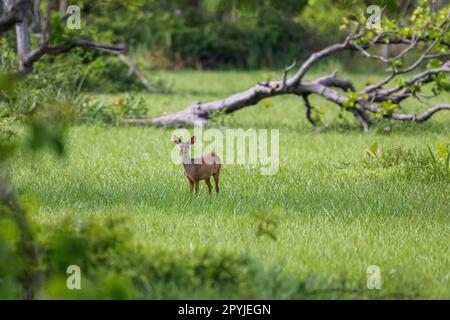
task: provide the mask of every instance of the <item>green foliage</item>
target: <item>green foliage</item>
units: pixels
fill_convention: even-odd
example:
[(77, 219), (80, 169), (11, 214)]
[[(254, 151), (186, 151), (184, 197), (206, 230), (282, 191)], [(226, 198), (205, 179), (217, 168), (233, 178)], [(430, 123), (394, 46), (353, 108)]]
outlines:
[(302, 40), (303, 30), (297, 25), (293, 24), (282, 15), (273, 10), (261, 11), (259, 18), (251, 19), (255, 22), (250, 24), (243, 18), (234, 22), (225, 21), (220, 23), (216, 21), (207, 22), (201, 27), (188, 25), (179, 27), (171, 36), (170, 55), (179, 60), (183, 66), (208, 68), (227, 67), (256, 68), (276, 66), (280, 67), (282, 63), (286, 63), (299, 54), (299, 49), (296, 44)]
[(441, 73), (436, 75), (432, 75), (431, 79), (432, 79), (434, 83), (434, 87), (432, 89), (433, 92), (436, 96), (444, 92), (450, 92), (450, 81), (446, 79), (448, 78), (447, 74), (443, 73)]
[(16, 149), (16, 144), (12, 142), (9, 141), (9, 139), (5, 139), (5, 134), (2, 132), (0, 132), (0, 135), (2, 138), (0, 142), (0, 162), (2, 162), (9, 158), (14, 152)]
[(381, 158), (383, 154), (381, 145), (379, 145), (376, 141), (370, 148), (366, 150), (366, 154), (372, 158), (375, 159), (379, 159)]
[[(81, 1), (82, 13), (85, 22), (77, 36), (98, 38), (100, 33), (102, 41), (125, 41), (133, 48), (142, 47), (151, 52), (147, 57), (146, 66), (205, 68), (224, 68), (237, 67), (241, 68), (280, 67), (291, 61), (293, 56), (297, 56), (302, 53), (304, 45), (298, 46), (304, 39), (304, 30), (300, 24), (294, 22), (294, 16), (306, 5), (306, 1), (265, 1), (264, 3), (248, 1), (237, 1), (235, 8), (230, 1), (220, 1), (216, 3), (205, 1), (204, 6), (199, 8), (195, 2), (174, 0), (162, 3), (158, 1), (142, 1), (132, 5), (116, 1), (101, 2)], [(118, 77), (117, 73), (104, 76)], [(99, 66), (107, 62), (98, 62)]]
[(129, 74), (127, 66), (120, 61), (116, 56), (112, 55), (94, 57), (92, 62), (83, 66), (83, 77), (82, 88), (86, 90), (97, 92), (117, 92), (133, 90), (139, 90), (142, 88), (142, 84), (138, 81), (134, 75)]
[(0, 91), (2, 95), (2, 96), (6, 96), (12, 93), (13, 90), (17, 81), (18, 77), (13, 75), (0, 75)]
[[(72, 65), (79, 63), (79, 58), (75, 55), (66, 55), (50, 59), (51, 63), (45, 60), (35, 66), (35, 72), (17, 82), (13, 89), (6, 94), (0, 96), (0, 105), (4, 106), (4, 110), (8, 115), (19, 117), (39, 113), (39, 114), (58, 113), (61, 118), (70, 118), (74, 107), (80, 94), (77, 84), (80, 76), (78, 69), (71, 68)], [(4, 65), (2, 70), (8, 71), (8, 67)]]
[(398, 106), (398, 105), (394, 103), (390, 100), (386, 100), (388, 101), (384, 101), (380, 104), (380, 108), (375, 116), (376, 116), (376, 118), (390, 117), (396, 110)]
[[(22, 207), (16, 192), (9, 184), (9, 169), (8, 162), (17, 150), (21, 139), (12, 139), (13, 132), (4, 129), (5, 121), (1, 121), (0, 126), (0, 258), (4, 261), (8, 261), (8, 267), (0, 267), (0, 298), (18, 298), (31, 299), (35, 297), (42, 267), (39, 260), (34, 241), (34, 231), (30, 225), (26, 212)], [(60, 130), (56, 131), (49, 126), (51, 123), (49, 117), (45, 123), (42, 116), (31, 116), (22, 110), (11, 105), (18, 99), (24, 98), (19, 97), (23, 88), (23, 83), (14, 77), (1, 76), (0, 89), (2, 102), (6, 102), (6, 108), (0, 112), (1, 118), (8, 120), (18, 117), (24, 120), (28, 120), (30, 132), (29, 137), (29, 143), (25, 145), (25, 150), (35, 151), (47, 145), (61, 155), (64, 151), (64, 144)], [(40, 110), (40, 114), (49, 114)]]
[[(380, 22), (380, 26), (377, 30), (371, 29), (367, 25), (367, 19), (364, 14), (356, 10), (354, 13), (348, 12), (344, 16), (340, 29), (349, 32), (354, 31), (357, 25), (366, 26), (365, 35), (356, 41), (361, 45), (369, 44), (376, 37), (385, 34), (380, 40), (388, 44), (393, 39), (422, 39), (420, 49), (427, 48), (432, 45), (432, 49), (429, 53), (437, 54), (449, 52), (446, 44), (450, 39), (450, 33), (446, 32), (448, 24), (447, 15), (450, 7), (442, 3), (436, 12), (430, 8), (432, 1), (425, 0), (421, 0), (412, 12), (403, 10), (399, 12), (400, 5), (407, 9), (400, 1), (391, 1), (384, 4), (380, 1), (379, 5), (385, 8), (383, 16)], [(414, 57), (414, 53), (408, 53), (399, 58), (389, 61), (389, 67), (386, 71), (395, 72), (399, 72), (405, 69), (409, 60)], [(429, 60), (427, 67), (437, 67), (440, 63), (438, 59)], [(357, 8), (365, 10), (366, 7), (364, 2), (360, 2)], [(342, 10), (349, 10), (348, 3), (353, 1), (343, 1), (345, 5)], [(323, 0), (318, 3), (327, 3), (331, 6), (331, 0)], [(403, 16), (399, 16), (398, 13), (403, 13)]]
[[(10, 215), (10, 209), (5, 206), (2, 199), (0, 203), (0, 257), (1, 261), (9, 263), (0, 263), (0, 298), (5, 299), (13, 299), (20, 296), (21, 291), (19, 279), (20, 275), (24, 270), (24, 266), (22, 258), (18, 251), (20, 240), (20, 232), (17, 225), (10, 219), (5, 219), (5, 215)], [(0, 190), (0, 197), (4, 198), (4, 190)]]
[(437, 146), (437, 154), (438, 158), (442, 159), (446, 159), (448, 157), (449, 151), (449, 144), (441, 143), (439, 143), (435, 146)]
[(343, 24), (346, 28), (349, 22), (347, 17), (354, 13), (356, 8), (357, 12), (362, 12), (362, 6), (359, 4), (347, 7), (337, 5), (337, 1), (327, 0), (317, 0), (313, 1), (309, 1), (305, 9), (299, 13), (297, 20), (298, 22), (303, 24), (316, 35), (314, 38), (319, 39), (322, 43), (332, 41), (332, 38), (336, 38), (336, 32), (337, 31), (342, 18), (343, 20)]
[(315, 124), (319, 126), (324, 125), (324, 123), (323, 116), (326, 115), (327, 111), (325, 108), (317, 106), (311, 106), (311, 117)]
[(356, 107), (356, 103), (359, 97), (357, 92), (347, 91), (345, 94), (347, 98), (345, 102), (344, 102), (342, 106), (344, 110), (352, 110)]

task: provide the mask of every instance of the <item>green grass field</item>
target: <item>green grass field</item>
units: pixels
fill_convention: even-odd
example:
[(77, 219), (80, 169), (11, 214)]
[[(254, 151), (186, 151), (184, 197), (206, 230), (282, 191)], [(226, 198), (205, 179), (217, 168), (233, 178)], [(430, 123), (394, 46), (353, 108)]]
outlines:
[[(338, 118), (338, 109), (317, 97), (312, 100), (313, 104), (327, 111), (323, 116), (324, 122), (334, 124), (325, 130), (316, 130), (307, 123), (303, 103), (297, 96), (275, 98), (214, 121), (211, 125), (220, 128), (272, 128), (280, 130), (280, 171), (274, 176), (261, 176), (256, 168), (236, 165), (224, 166), (221, 175), (221, 193), (209, 197), (203, 182), (199, 196), (191, 195), (181, 166), (170, 163), (170, 153), (174, 145), (171, 139), (173, 130), (155, 128), (89, 125), (70, 127), (67, 137), (67, 155), (61, 160), (51, 154), (27, 155), (13, 165), (14, 184), (29, 197), (38, 202), (38, 208), (31, 217), (42, 224), (56, 224), (67, 216), (101, 219), (116, 214), (126, 214), (133, 231), (133, 241), (137, 244), (148, 245), (188, 252), (201, 248), (246, 255), (259, 263), (267, 270), (278, 270), (277, 276), (297, 279), (313, 287), (326, 289), (312, 298), (450, 298), (449, 224), (450, 220), (450, 179), (440, 171), (432, 170), (422, 161), (430, 147), (434, 152), (436, 143), (450, 143), (450, 113), (442, 113), (423, 125), (385, 122), (376, 125), (365, 135), (349, 116)], [(192, 102), (220, 98), (249, 87), (266, 76), (267, 72), (201, 72), (185, 71), (174, 73), (166, 72), (159, 75), (173, 81), (175, 94), (144, 94), (149, 117), (183, 108)], [(387, 155), (401, 146), (400, 159), (389, 165), (367, 160), (366, 150), (375, 143), (380, 144)], [(368, 265), (377, 265), (381, 268), (382, 290), (369, 290), (366, 286)], [(249, 297), (238, 292), (209, 294), (205, 293), (180, 297)], [(273, 295), (262, 290), (255, 298), (290, 298), (289, 292)], [(272, 237), (258, 234), (258, 230), (268, 222)], [(367, 75), (352, 75), (360, 88), (367, 79)], [(96, 96), (108, 102), (115, 100), (118, 96)]]

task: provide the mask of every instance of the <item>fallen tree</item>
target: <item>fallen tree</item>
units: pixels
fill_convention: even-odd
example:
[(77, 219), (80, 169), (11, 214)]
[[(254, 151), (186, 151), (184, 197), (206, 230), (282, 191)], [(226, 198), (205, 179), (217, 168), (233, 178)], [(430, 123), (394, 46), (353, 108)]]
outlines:
[[(364, 18), (349, 23), (349, 28), (353, 31), (342, 41), (313, 54), (299, 66), (295, 74), (288, 78), (288, 73), (296, 67), (296, 62), (283, 70), (281, 79), (277, 81), (258, 82), (254, 87), (217, 101), (193, 103), (181, 111), (154, 118), (142, 119), (124, 119), (122, 123), (129, 124), (164, 126), (181, 126), (186, 125), (205, 126), (210, 118), (217, 112), (228, 114), (256, 104), (262, 100), (272, 97), (287, 94), (293, 94), (302, 98), (306, 107), (306, 117), (312, 125), (317, 125), (311, 116), (312, 108), (308, 98), (312, 95), (317, 95), (333, 103), (343, 110), (351, 112), (365, 132), (373, 119), (382, 117), (396, 120), (422, 122), (427, 120), (437, 112), (450, 109), (450, 104), (441, 104), (430, 106), (422, 114), (404, 113), (397, 112), (405, 100), (413, 98), (420, 104), (428, 105), (426, 100), (436, 97), (444, 91), (450, 91), (450, 85), (446, 79), (446, 74), (450, 72), (450, 6), (435, 13), (424, 3), (412, 13), (407, 25), (384, 18), (381, 22), (383, 29), (375, 30), (367, 28)], [(354, 51), (369, 59), (379, 60), (390, 66), (390, 74), (380, 82), (369, 85), (357, 92), (351, 80), (339, 78), (336, 72), (312, 81), (303, 80), (305, 76), (315, 64), (332, 55), (344, 51)], [(393, 58), (376, 55), (373, 49), (380, 45), (401, 46), (403, 50)], [(405, 66), (405, 58), (412, 53), (421, 54), (412, 64)], [(426, 95), (421, 88), (426, 85), (432, 86), (433, 95)], [(404, 80), (405, 75), (415, 72), (409, 79)]]

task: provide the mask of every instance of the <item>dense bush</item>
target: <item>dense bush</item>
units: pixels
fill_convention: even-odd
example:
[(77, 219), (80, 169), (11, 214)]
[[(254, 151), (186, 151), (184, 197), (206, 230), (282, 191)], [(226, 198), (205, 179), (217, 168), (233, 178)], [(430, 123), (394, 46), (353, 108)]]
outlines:
[(105, 3), (79, 2), (86, 17), (85, 24), (87, 30), (109, 30), (105, 36), (114, 41), (124, 41), (130, 44), (130, 48), (143, 47), (152, 53), (148, 57), (148, 65), (153, 67), (226, 68), (279, 68), (291, 63), (293, 58), (300, 59), (311, 52), (337, 40), (345, 34), (340, 28), (344, 17), (366, 15), (367, 6), (374, 4), (384, 7), (387, 15), (398, 17), (399, 14), (405, 14), (405, 2), (390, 0), (363, 1), (357, 0), (317, 0), (313, 1), (299, 0), (268, 0), (264, 1), (246, 0), (233, 1), (225, 0), (199, 0), (195, 1), (175, 0), (166, 1), (152, 0), (139, 0), (130, 5), (120, 1), (109, 1)]
[(129, 74), (127, 66), (120, 61), (115, 55), (98, 55), (89, 63), (82, 64), (80, 67), (82, 70), (81, 85), (80, 87), (85, 90), (100, 92), (111, 92), (134, 91), (142, 89), (142, 85), (133, 74)]
[(102, 30), (102, 39), (118, 42), (123, 41), (129, 44), (132, 52), (136, 47), (144, 48), (149, 52), (147, 66), (157, 67), (220, 68), (263, 68), (279, 67), (292, 62), (293, 57), (301, 57), (308, 49), (304, 41), (305, 31), (300, 23), (295, 22), (295, 18), (305, 6), (308, 1), (284, 1), (282, 5), (277, 1), (236, 1), (233, 6), (231, 1), (137, 1), (132, 6), (118, 1), (112, 1), (105, 3), (80, 2), (85, 19), (85, 28), (80, 33), (96, 37), (95, 31)]
[(214, 21), (208, 21), (199, 26), (191, 26), (187, 24), (173, 32), (170, 57), (180, 60), (181, 65), (189, 67), (216, 68), (232, 67), (243, 68), (264, 68), (279, 67), (291, 62), (294, 57), (299, 57), (306, 51), (302, 42), (304, 35), (303, 29), (279, 12), (273, 9), (268, 9), (261, 12), (253, 25), (243, 21), (232, 22), (226, 21), (218, 23)]

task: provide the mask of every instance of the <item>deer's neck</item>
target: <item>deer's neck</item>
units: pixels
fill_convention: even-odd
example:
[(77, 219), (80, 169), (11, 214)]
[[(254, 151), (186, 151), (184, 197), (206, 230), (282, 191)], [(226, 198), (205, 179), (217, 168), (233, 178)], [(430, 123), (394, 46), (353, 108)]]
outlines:
[(186, 168), (186, 165), (192, 164), (193, 162), (191, 158), (190, 157), (188, 152), (183, 152), (182, 157), (183, 166)]

